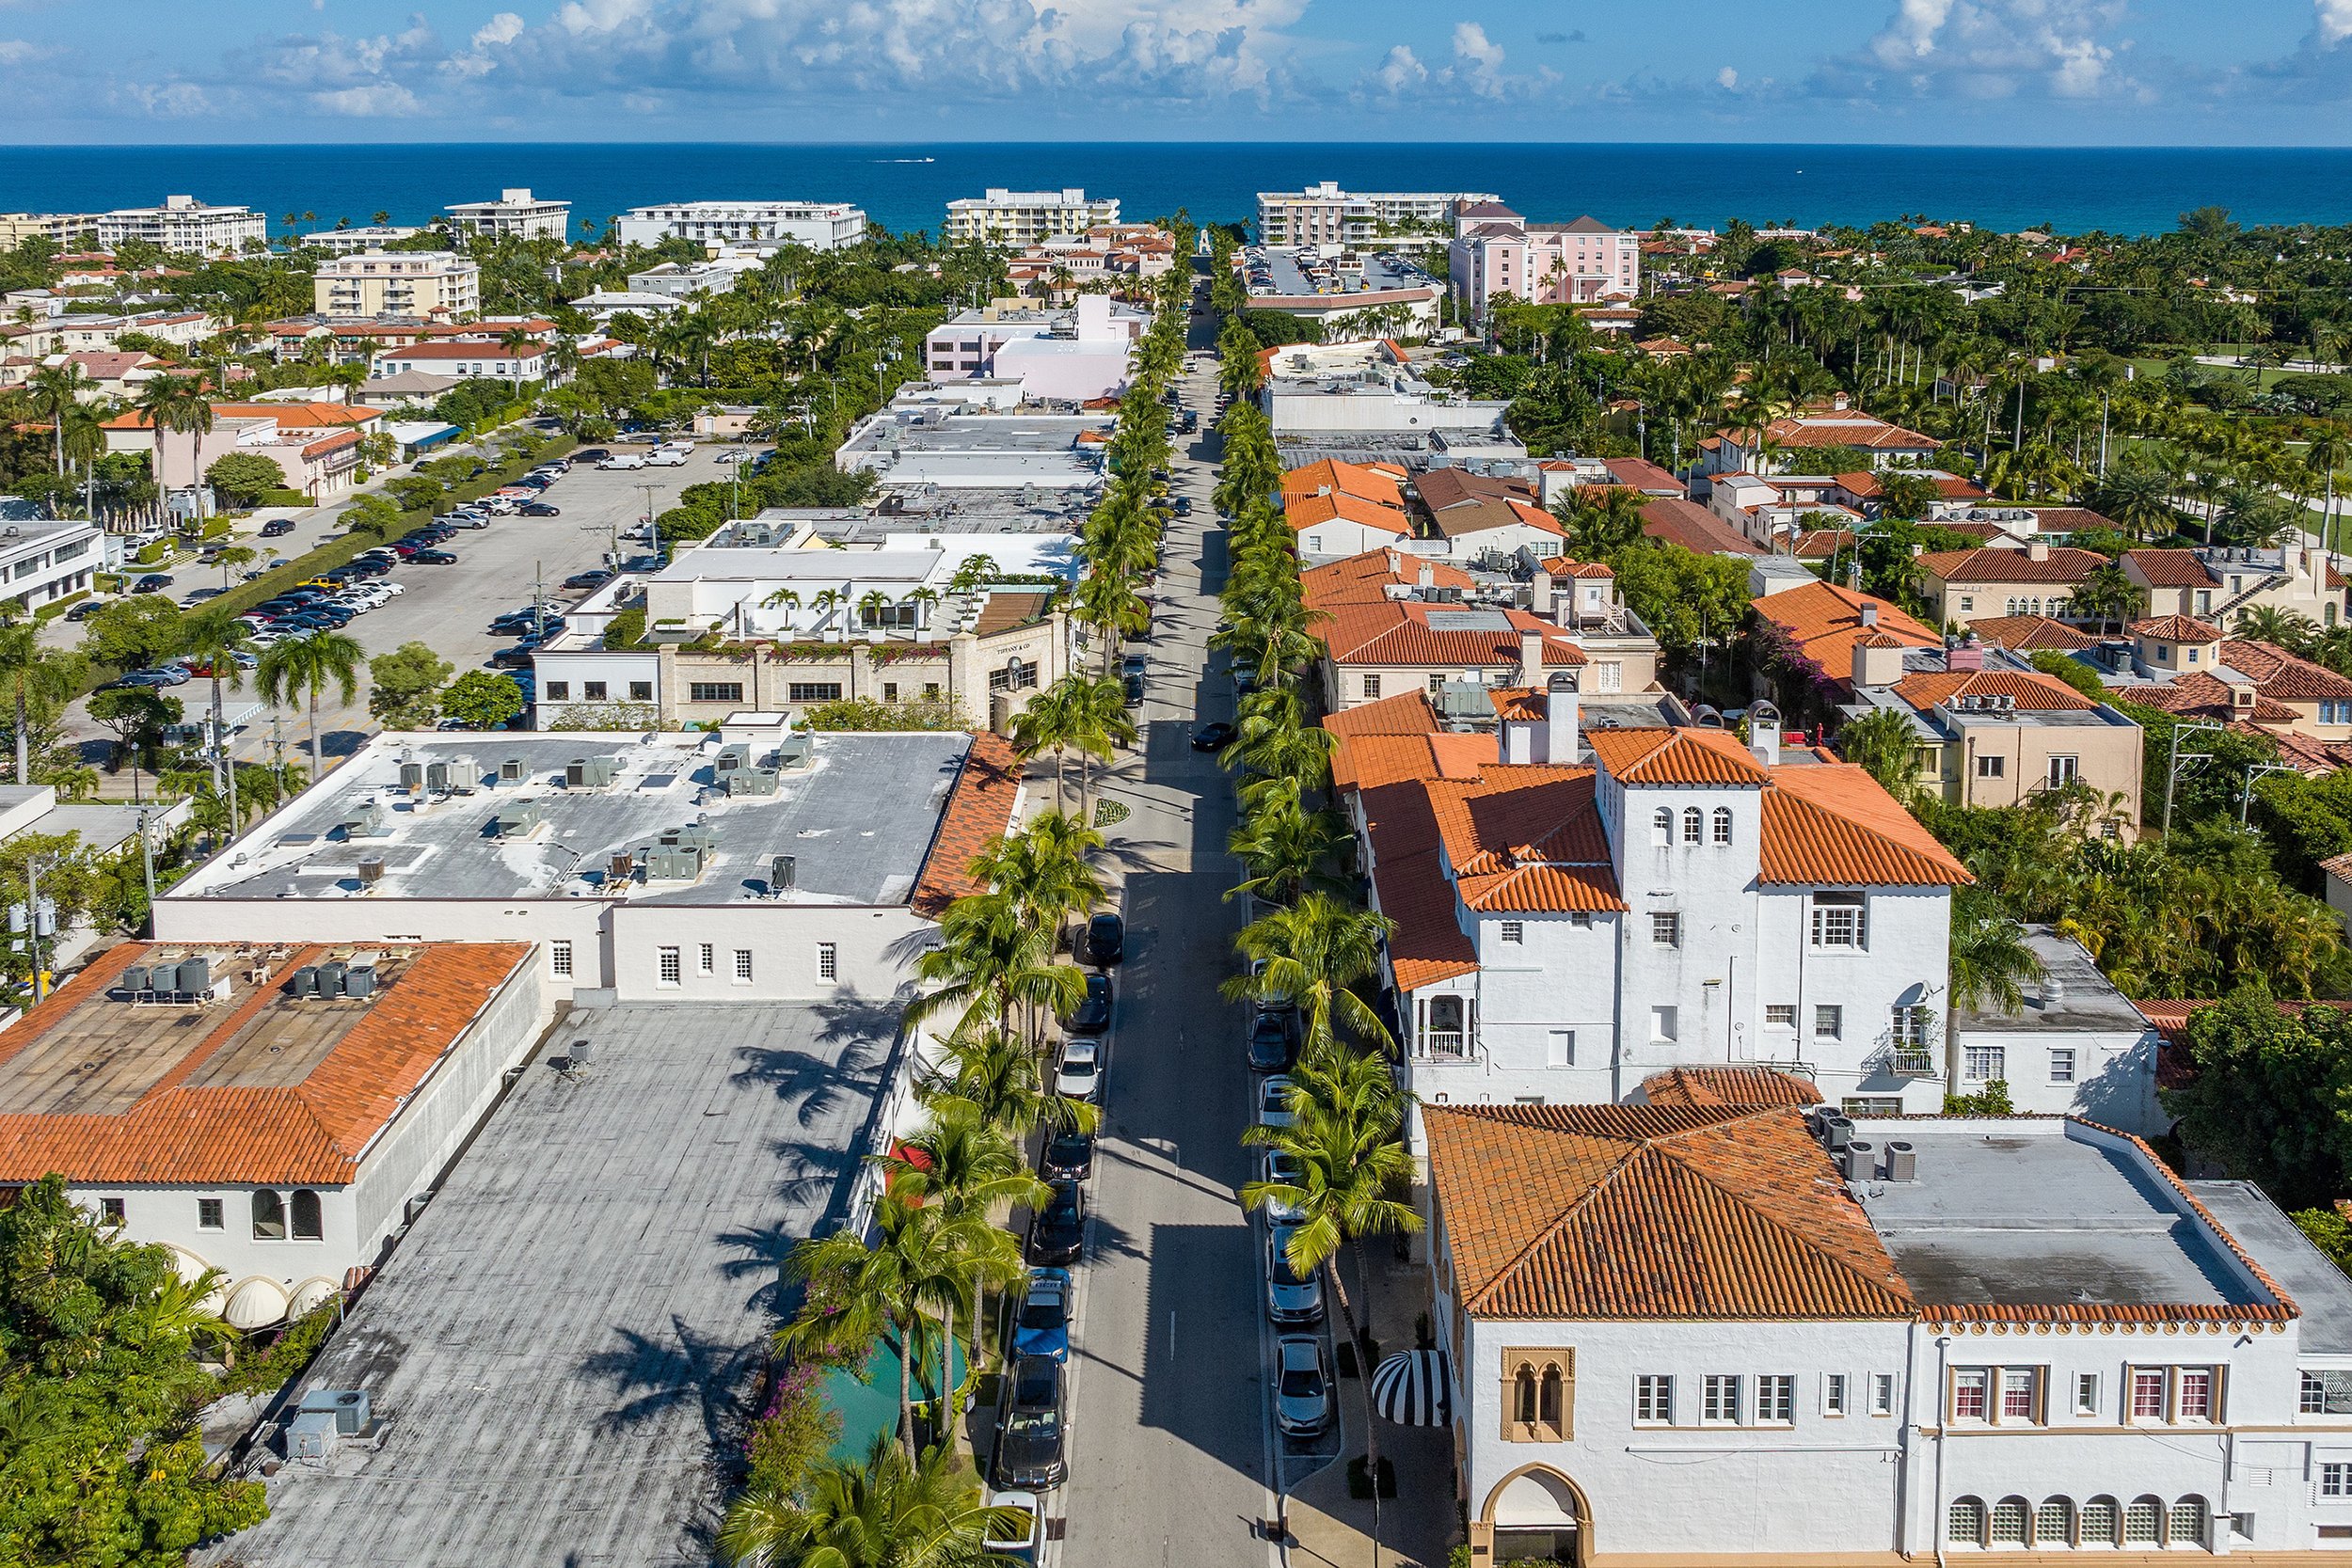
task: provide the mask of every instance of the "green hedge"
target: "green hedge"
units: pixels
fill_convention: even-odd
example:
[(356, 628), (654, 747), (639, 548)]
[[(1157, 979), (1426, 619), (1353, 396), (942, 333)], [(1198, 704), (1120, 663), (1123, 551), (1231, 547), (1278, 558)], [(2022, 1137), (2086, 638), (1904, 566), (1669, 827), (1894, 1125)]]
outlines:
[(140, 565), (156, 565), (168, 559), (174, 551), (169, 540), (157, 540), (144, 546), (135, 553), (135, 560)]
[(82, 590), (37, 608), (34, 612), (34, 617), (37, 622), (49, 620), (64, 612), (76, 603), (87, 599), (90, 595), (90, 590)]
[(265, 492), (262, 495), (256, 504), (262, 507), (309, 507), (314, 504), (310, 499), (302, 492), (285, 488), (280, 488)]

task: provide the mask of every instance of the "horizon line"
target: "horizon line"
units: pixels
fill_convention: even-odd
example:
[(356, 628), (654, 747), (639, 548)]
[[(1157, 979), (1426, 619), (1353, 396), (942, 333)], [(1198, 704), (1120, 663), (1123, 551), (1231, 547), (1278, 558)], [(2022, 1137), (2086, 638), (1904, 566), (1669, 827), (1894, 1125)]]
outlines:
[(1554, 149), (1933, 151), (2212, 153), (2352, 152), (2352, 142), (2260, 142), (2192, 143), (1807, 141), (1658, 139), (1339, 139), (1335, 140), (1212, 138), (1170, 136), (1077, 140), (1067, 138), (999, 140), (936, 138), (922, 140), (786, 140), (669, 137), (625, 140), (495, 138), (481, 140), (391, 140), (53, 141), (0, 142), (0, 152), (242, 150), (270, 149), (463, 148), (521, 148), (582, 149), (667, 147), (771, 149), (780, 150), (929, 148), (1058, 150), (1163, 147), (1259, 149)]

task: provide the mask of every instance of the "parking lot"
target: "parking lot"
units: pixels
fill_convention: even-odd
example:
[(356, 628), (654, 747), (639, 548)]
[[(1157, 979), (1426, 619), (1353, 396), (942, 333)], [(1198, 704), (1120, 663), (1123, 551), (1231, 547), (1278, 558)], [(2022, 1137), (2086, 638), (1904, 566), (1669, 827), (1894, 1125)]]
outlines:
[[(454, 566), (403, 564), (389, 575), (405, 591), (381, 608), (358, 616), (344, 629), (373, 656), (421, 640), (463, 671), (487, 667), (491, 656), (515, 641), (487, 631), (492, 617), (528, 603), (538, 581), (560, 606), (584, 595), (559, 588), (564, 577), (602, 563), (622, 532), (674, 504), (686, 485), (730, 476), (717, 455), (733, 448), (698, 447), (685, 467), (613, 471), (578, 466), (547, 491), (543, 499), (562, 511), (559, 518), (500, 517), (482, 530), (461, 531), (438, 547), (459, 556)], [(350, 752), (375, 725), (368, 714), (365, 680), (350, 705), (337, 703), (331, 690), (322, 702), (319, 719), (323, 748), (330, 757)], [(269, 761), (269, 721), (266, 709), (250, 718), (233, 744), (241, 760)], [(267, 542), (292, 556), (334, 533), (324, 508), (305, 520), (292, 536)], [(307, 713), (291, 706), (281, 716), (289, 756), (307, 735)], [(218, 583), (219, 574), (190, 567), (176, 572), (172, 594)], [(70, 731), (77, 739), (103, 741), (105, 733), (87, 720), (78, 703), (69, 719)], [(207, 689), (199, 681), (172, 689), (194, 715)], [(226, 699), (231, 712), (256, 702), (249, 690)], [(619, 542), (624, 557), (643, 547)], [(257, 546), (263, 541), (240, 535), (238, 543)]]
[(1365, 291), (1427, 287), (1435, 281), (1427, 273), (1400, 256), (1385, 252), (1359, 251), (1362, 265), (1360, 284), (1333, 269), (1318, 266), (1311, 272), (1302, 269), (1297, 250), (1251, 247), (1246, 254), (1251, 293), (1295, 297)]

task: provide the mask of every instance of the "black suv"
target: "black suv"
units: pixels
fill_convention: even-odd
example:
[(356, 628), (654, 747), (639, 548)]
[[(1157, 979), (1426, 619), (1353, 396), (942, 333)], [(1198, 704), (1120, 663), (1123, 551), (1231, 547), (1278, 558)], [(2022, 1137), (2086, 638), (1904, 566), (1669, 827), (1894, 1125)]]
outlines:
[(1021, 1355), (1014, 1364), (995, 1452), (996, 1484), (1002, 1488), (1038, 1491), (1060, 1485), (1067, 1476), (1062, 1366), (1047, 1355)]
[(1123, 961), (1123, 922), (1118, 913), (1106, 911), (1092, 915), (1086, 928), (1082, 942), (1083, 956), (1087, 961), (1100, 968), (1115, 966)]
[(1082, 1187), (1075, 1181), (1053, 1182), (1051, 1198), (1032, 1218), (1027, 1240), (1029, 1261), (1040, 1266), (1074, 1263), (1082, 1251), (1085, 1205)]

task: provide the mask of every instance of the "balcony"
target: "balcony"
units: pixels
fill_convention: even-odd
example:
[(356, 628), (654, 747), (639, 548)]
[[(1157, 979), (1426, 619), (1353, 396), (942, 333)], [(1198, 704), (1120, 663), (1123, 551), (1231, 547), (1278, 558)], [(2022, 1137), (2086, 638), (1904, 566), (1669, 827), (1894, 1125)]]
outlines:
[(1870, 1071), (1901, 1080), (1937, 1080), (1943, 1076), (1943, 1069), (1936, 1051), (1927, 1046), (1905, 1044), (1885, 1047), (1867, 1064)]
[(1417, 1059), (1447, 1061), (1467, 1060), (1470, 1054), (1470, 1044), (1466, 1032), (1459, 1030), (1425, 1030), (1417, 1037), (1415, 1054)]

